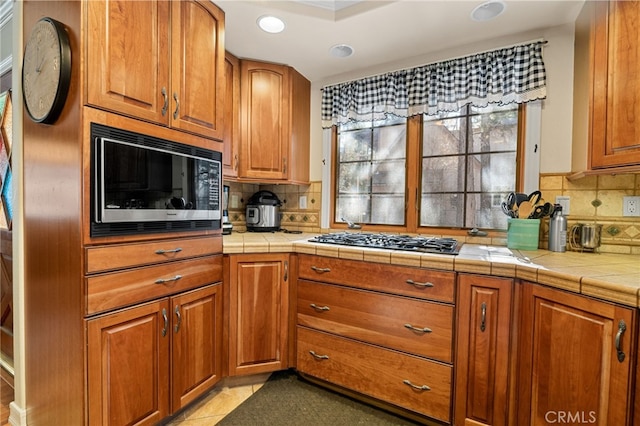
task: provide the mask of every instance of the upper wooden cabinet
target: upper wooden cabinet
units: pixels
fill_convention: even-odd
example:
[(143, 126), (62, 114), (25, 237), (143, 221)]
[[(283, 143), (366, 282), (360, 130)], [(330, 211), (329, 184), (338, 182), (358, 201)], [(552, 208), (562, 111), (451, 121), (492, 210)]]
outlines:
[(557, 423), (571, 415), (573, 419), (572, 424), (583, 423), (602, 425), (630, 425), (630, 399), (635, 360), (636, 311), (632, 309), (529, 283), (523, 283), (520, 315), (518, 359), (517, 425), (543, 425)]
[(224, 12), (209, 1), (108, 1), (87, 1), (88, 32), (87, 37), (87, 103), (93, 106), (218, 140), (223, 139), (224, 69)]
[(609, 168), (624, 166), (640, 166), (640, 43), (640, 26), (636, 25), (640, 17), (640, 2), (634, 1), (595, 2), (592, 18), (591, 43), (592, 64), (591, 73), (590, 125), (591, 133), (590, 137), (591, 149), (590, 165), (592, 169)]
[(238, 177), (266, 181), (284, 181), (292, 183), (309, 183), (310, 95), (310, 82), (294, 69), (288, 66), (248, 60), (240, 60), (241, 114), (240, 159)]
[(223, 150), (223, 172), (225, 177), (238, 177), (239, 155), (240, 129), (240, 63), (239, 59), (227, 52), (225, 58), (225, 92), (224, 115)]

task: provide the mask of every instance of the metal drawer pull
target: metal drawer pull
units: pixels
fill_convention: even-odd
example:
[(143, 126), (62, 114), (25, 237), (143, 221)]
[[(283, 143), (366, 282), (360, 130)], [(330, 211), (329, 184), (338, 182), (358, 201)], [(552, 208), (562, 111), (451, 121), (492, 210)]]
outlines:
[(178, 248), (167, 250), (160, 249), (156, 251), (154, 252), (159, 255), (163, 254), (174, 253), (178, 253), (182, 251), (182, 248), (178, 247)]
[(329, 359), (329, 356), (327, 355), (320, 355), (316, 354), (313, 350), (310, 350), (309, 352), (314, 358), (319, 359), (323, 359), (321, 360), (328, 359)]
[(624, 320), (620, 320), (618, 327), (618, 331), (615, 338), (615, 347), (617, 351), (617, 357), (619, 362), (623, 362), (625, 358), (625, 354), (621, 349), (621, 343), (622, 337), (627, 328)]
[(162, 315), (164, 322), (164, 326), (161, 332), (163, 337), (165, 337), (167, 332), (168, 323), (168, 319), (167, 312), (165, 308), (163, 308), (162, 311)]
[(161, 92), (164, 102), (163, 107), (161, 111), (161, 113), (163, 117), (165, 116), (167, 112), (169, 99), (168, 100), (167, 92), (165, 87), (162, 87)]
[(179, 118), (178, 117), (180, 106), (180, 104), (177, 93), (174, 92), (173, 95), (174, 101), (175, 99), (176, 106), (173, 114), (173, 118), (175, 119)]
[(431, 389), (430, 387), (426, 385), (418, 386), (413, 384), (408, 380), (404, 379), (406, 380), (403, 380), (403, 383), (411, 387), (416, 390), (426, 391), (430, 391)]
[(167, 279), (159, 279), (154, 282), (157, 284), (163, 284), (168, 282), (177, 281), (181, 279), (183, 277), (180, 275), (176, 275), (175, 277)]
[(434, 287), (434, 284), (430, 282), (420, 283), (421, 282), (416, 282), (410, 279), (406, 280), (406, 283), (414, 286), (418, 288)]
[(178, 305), (176, 305), (174, 311), (177, 318), (177, 322), (175, 326), (174, 327), (174, 331), (176, 334), (179, 330), (181, 325), (182, 320), (180, 310), (180, 306)]
[(408, 324), (404, 324), (404, 327), (413, 331), (419, 332), (422, 333), (431, 333), (432, 331), (431, 329), (426, 327), (422, 328), (416, 327), (412, 325), (407, 323)]
[(483, 333), (485, 331), (486, 327), (486, 304), (484, 301), (481, 305), (481, 320), (480, 329)]
[(319, 306), (313, 303), (311, 303), (310, 306), (311, 307), (316, 310), (319, 311), (328, 311), (331, 309), (327, 306)]
[(318, 273), (326, 273), (331, 271), (331, 269), (329, 268), (319, 268), (315, 266), (311, 266), (311, 269)]

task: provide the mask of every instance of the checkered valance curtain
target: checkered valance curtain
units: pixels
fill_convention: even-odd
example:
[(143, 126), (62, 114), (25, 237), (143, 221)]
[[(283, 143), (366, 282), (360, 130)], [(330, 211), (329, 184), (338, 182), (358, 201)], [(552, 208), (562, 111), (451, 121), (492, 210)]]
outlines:
[(468, 104), (478, 107), (485, 107), (490, 103), (500, 104), (521, 103), (546, 98), (546, 77), (541, 47), (546, 43), (541, 41), (501, 49), (385, 74), (325, 87), (322, 94), (322, 124), (324, 128), (354, 120), (361, 121), (383, 118), (386, 113), (404, 117), (420, 114), (434, 115), (442, 112), (455, 111)]

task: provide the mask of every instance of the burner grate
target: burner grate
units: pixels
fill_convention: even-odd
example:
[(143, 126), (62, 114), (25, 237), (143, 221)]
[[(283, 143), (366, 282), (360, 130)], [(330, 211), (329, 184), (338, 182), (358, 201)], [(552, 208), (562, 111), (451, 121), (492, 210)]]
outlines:
[(456, 239), (450, 238), (443, 238), (416, 236), (383, 234), (357, 233), (342, 232), (338, 233), (324, 234), (311, 239), (308, 241), (318, 243), (349, 246), (386, 249), (430, 253), (436, 253), (457, 255), (460, 247)]

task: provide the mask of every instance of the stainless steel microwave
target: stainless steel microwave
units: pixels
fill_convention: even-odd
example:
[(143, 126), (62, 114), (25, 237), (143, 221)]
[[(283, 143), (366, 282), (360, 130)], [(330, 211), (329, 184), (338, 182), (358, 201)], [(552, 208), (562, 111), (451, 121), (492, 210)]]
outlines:
[(93, 123), (91, 127), (92, 149), (92, 211), (91, 236), (162, 232), (177, 232), (193, 230), (220, 229), (222, 212), (222, 154), (218, 152)]

